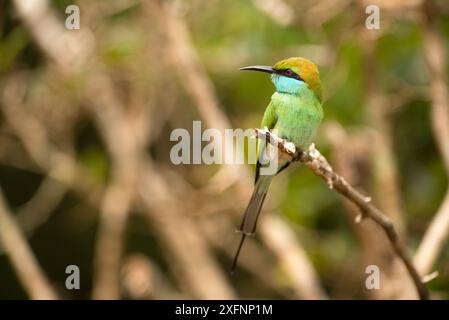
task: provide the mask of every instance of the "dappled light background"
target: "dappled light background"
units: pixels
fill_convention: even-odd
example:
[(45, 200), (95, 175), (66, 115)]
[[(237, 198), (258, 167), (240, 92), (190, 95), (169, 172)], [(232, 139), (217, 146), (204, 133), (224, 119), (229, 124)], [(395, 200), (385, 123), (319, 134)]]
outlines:
[[(178, 127), (192, 131), (192, 121), (201, 120), (202, 128), (257, 128), (274, 89), (267, 75), (240, 72), (238, 68), (248, 65), (270, 65), (289, 56), (303, 56), (318, 64), (323, 84), (325, 118), (315, 143), (335, 169), (391, 218), (422, 276), (430, 276), (427, 285), (433, 299), (449, 299), (449, 195), (446, 181), (449, 173), (449, 108), (447, 80), (447, 54), (449, 43), (449, 6), (446, 1), (324, 0), (182, 1), (140, 0), (108, 1), (11, 1), (0, 3), (0, 299), (180, 299), (261, 298), (290, 299), (413, 299), (418, 297), (408, 274), (381, 229), (369, 221), (355, 222), (358, 211), (305, 167), (295, 164), (274, 179), (256, 234), (246, 242), (235, 276), (228, 272), (240, 237), (235, 232), (251, 193), (254, 167), (247, 165), (173, 164), (170, 160), (170, 133)], [(65, 28), (66, 6), (79, 5), (81, 21), (79, 31)], [(365, 286), (368, 265), (378, 265), (381, 273), (380, 289), (370, 290)], [(66, 268), (74, 264), (80, 269), (80, 289), (66, 289)], [(380, 10), (380, 29), (367, 29), (367, 5), (377, 5)]]

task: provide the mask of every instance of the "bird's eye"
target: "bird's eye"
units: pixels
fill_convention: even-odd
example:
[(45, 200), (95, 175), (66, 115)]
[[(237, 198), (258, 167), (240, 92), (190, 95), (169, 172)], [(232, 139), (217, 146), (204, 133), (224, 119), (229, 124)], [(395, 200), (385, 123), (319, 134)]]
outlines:
[(286, 69), (284, 72), (285, 75), (288, 76), (292, 76), (293, 75), (293, 71), (290, 69)]

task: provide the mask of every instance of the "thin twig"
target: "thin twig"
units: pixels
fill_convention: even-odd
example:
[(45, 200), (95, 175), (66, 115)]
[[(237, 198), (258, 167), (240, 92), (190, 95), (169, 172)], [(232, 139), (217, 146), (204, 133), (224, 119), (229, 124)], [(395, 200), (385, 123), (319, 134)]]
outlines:
[(25, 237), (13, 215), (10, 211), (0, 189), (0, 243), (4, 248), (6, 253), (9, 258), (20, 281), (27, 292), (32, 299), (43, 299), (47, 300), (54, 299), (59, 299), (40, 266), (27, 242)]
[(379, 225), (383, 229), (391, 243), (396, 253), (402, 260), (415, 284), (418, 293), (421, 299), (428, 300), (429, 296), (427, 289), (422, 281), (420, 276), (414, 266), (405, 245), (400, 241), (397, 233), (390, 219), (371, 203), (371, 198), (363, 195), (349, 184), (344, 178), (334, 172), (324, 156), (312, 145), (308, 151), (299, 151), (292, 147), (292, 143), (276, 136), (268, 131), (264, 130), (255, 129), (257, 136), (262, 139), (267, 139), (273, 145), (278, 147), (280, 151), (290, 156), (294, 161), (298, 161), (304, 164), (327, 183), (329, 187), (342, 195), (356, 205), (361, 211), (363, 215), (360, 220), (366, 217), (371, 219)]

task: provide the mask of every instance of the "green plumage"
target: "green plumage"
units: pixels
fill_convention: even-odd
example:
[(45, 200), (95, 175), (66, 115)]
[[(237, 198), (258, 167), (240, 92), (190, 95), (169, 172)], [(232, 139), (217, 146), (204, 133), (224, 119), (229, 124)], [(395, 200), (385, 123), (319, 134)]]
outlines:
[(266, 127), (277, 130), (280, 137), (292, 142), (303, 151), (311, 144), (323, 117), (323, 111), (320, 103), (311, 90), (304, 86), (298, 94), (282, 93), (275, 92), (272, 96), (271, 101), (266, 110), (264, 116), (262, 123), (262, 128)]
[[(321, 104), (321, 85), (317, 68), (311, 61), (301, 58), (290, 58), (279, 62), (273, 67), (257, 66), (244, 68), (244, 70), (254, 70), (272, 73), (272, 79), (277, 91), (272, 95), (270, 103), (265, 111), (260, 128), (266, 127), (270, 130), (276, 130), (278, 136), (294, 143), (296, 147), (305, 151), (313, 141), (323, 116), (323, 112)], [(260, 170), (263, 166), (258, 162), (256, 169), (256, 180), (254, 190), (240, 226), (242, 237), (233, 265), (233, 270), (246, 235), (251, 235), (255, 233), (258, 218), (272, 179), (274, 175), (261, 175)], [(278, 165), (278, 172), (288, 166), (290, 160), (279, 152)], [(261, 144), (258, 153), (264, 152), (265, 145)]]

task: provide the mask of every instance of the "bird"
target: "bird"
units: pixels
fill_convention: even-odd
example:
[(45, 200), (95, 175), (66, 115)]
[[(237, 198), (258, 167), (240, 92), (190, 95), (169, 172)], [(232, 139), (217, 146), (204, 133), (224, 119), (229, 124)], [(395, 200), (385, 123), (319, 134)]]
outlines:
[[(305, 151), (311, 145), (320, 125), (324, 115), (322, 105), (322, 87), (318, 67), (311, 61), (302, 57), (291, 57), (280, 61), (271, 66), (258, 65), (243, 67), (239, 70), (264, 72), (271, 74), (271, 80), (275, 87), (275, 91), (264, 113), (260, 127), (275, 131), (278, 136), (293, 143), (300, 150)], [(292, 160), (280, 155), (277, 162), (277, 170), (272, 174), (261, 175), (261, 169), (269, 164), (260, 160), (267, 147), (266, 141), (258, 150), (258, 158), (256, 166), (254, 189), (238, 230), (242, 235), (232, 263), (231, 273), (234, 273), (241, 250), (246, 237), (255, 234), (258, 218), (271, 182), (274, 176), (289, 166)]]

